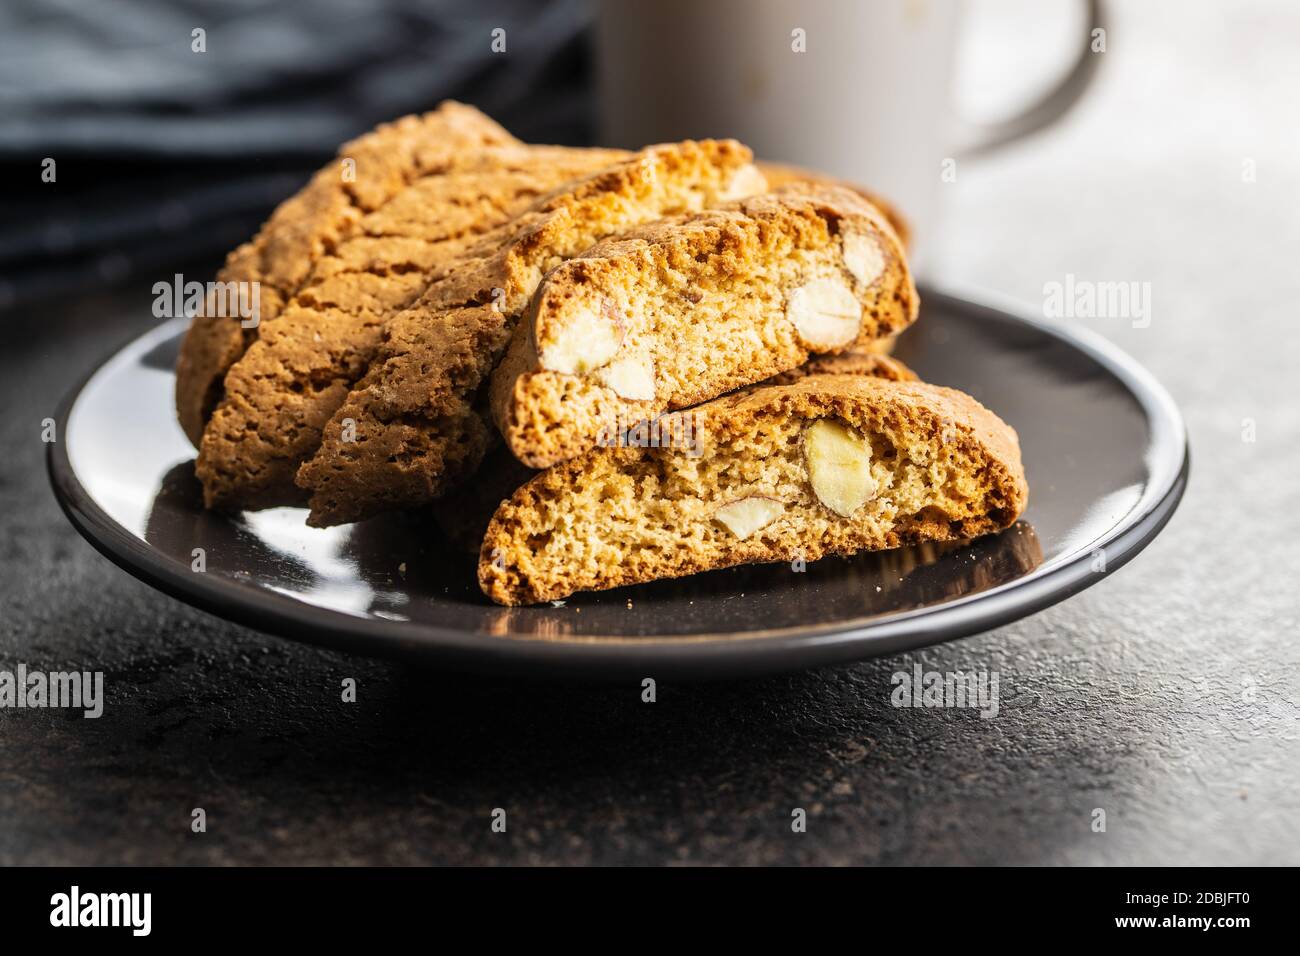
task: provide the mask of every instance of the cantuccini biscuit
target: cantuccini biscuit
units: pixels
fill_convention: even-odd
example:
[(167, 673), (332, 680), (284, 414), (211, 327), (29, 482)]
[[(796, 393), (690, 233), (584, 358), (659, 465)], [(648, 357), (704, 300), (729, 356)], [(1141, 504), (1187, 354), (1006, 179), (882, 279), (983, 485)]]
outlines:
[(475, 407), (476, 396), (504, 350), (516, 321), (547, 272), (603, 239), (645, 222), (712, 206), (766, 188), (745, 147), (733, 141), (687, 142), (651, 147), (606, 170), (561, 188), (476, 244), (444, 269), (445, 278), (431, 285), (418, 302), (384, 323), (382, 343), (371, 367), (327, 425), (319, 451), (298, 471), (298, 484), (311, 492), (309, 523), (320, 526), (346, 523), (383, 511), (424, 505), (475, 468), (491, 441), (491, 431)]
[(604, 448), (567, 461), (538, 474), (498, 508), (480, 552), (479, 579), (484, 592), (498, 604), (517, 605), (562, 598), (577, 591), (602, 589), (754, 562), (784, 561), (891, 548), (910, 543), (970, 538), (1009, 527), (1026, 506), (1027, 492), (1015, 431), (969, 396), (938, 386), (849, 375), (810, 375), (792, 384), (753, 389), (703, 405), (702, 453), (689, 455), (679, 448)]
[(412, 303), (485, 233), (509, 220), (558, 184), (617, 162), (626, 154), (617, 151), (572, 149), (509, 143), (468, 148), (449, 144), (435, 167), (421, 166), (427, 171), (355, 221), (349, 236), (332, 242), (328, 251), (318, 256), (297, 292), (274, 314), (263, 317), (257, 338), (225, 373), (221, 400), (203, 429), (197, 470), (208, 506), (232, 510), (300, 503), (306, 497), (293, 481), (300, 464), (318, 448), (322, 429), (355, 382), (365, 374), (379, 344), (383, 322)]
[[(450, 155), (471, 154), (486, 146), (523, 145), (500, 126), (474, 108), (448, 100), (431, 113), (400, 118), (341, 146), (336, 160), (317, 173), (300, 192), (278, 207), (255, 237), (232, 251), (217, 278), (219, 283), (259, 283), (259, 321), (272, 320), (303, 285), (318, 261), (360, 228), (364, 218), (403, 191), (415, 178), (442, 173)], [(205, 424), (221, 396), (225, 373), (257, 337), (258, 328), (209, 305), (193, 320), (179, 352), (175, 390), (176, 411), (183, 429), (197, 449)]]
[(558, 266), (543, 282), (515, 332), (508, 353), (491, 378), (491, 411), (509, 448), (524, 464), (542, 469), (592, 448), (611, 422), (643, 419), (693, 405), (801, 365), (813, 354), (838, 352), (897, 334), (915, 319), (919, 304), (900, 241), (881, 214), (857, 194), (834, 186), (809, 187), (798, 184), (689, 216), (669, 218), (628, 231)]

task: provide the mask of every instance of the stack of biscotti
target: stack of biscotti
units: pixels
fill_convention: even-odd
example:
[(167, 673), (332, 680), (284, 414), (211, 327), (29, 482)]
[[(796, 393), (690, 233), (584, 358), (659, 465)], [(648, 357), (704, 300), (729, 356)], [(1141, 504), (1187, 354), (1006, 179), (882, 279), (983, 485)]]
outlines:
[[(339, 525), (388, 511), (436, 506), (461, 537), (480, 541), (480, 582), (491, 599), (512, 605), (732, 565), (972, 537), (1012, 524), (1027, 499), (1015, 433), (970, 397), (923, 383), (883, 351), (919, 312), (898, 217), (872, 196), (814, 175), (755, 164), (748, 149), (733, 141), (686, 141), (629, 152), (525, 145), (473, 109), (449, 102), (432, 113), (391, 123), (350, 144), (229, 260), (219, 279), (261, 284), (261, 317), (255, 329), (216, 315), (197, 316), (182, 348), (177, 377), (177, 413), (199, 452), (196, 468), (209, 507), (234, 510), (306, 503), (313, 526)], [(483, 503), (496, 506), (484, 532)]]

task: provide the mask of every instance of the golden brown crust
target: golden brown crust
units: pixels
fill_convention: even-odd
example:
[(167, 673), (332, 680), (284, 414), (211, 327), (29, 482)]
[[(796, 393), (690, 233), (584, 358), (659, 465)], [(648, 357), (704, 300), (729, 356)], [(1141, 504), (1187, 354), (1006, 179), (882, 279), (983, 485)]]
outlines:
[[(362, 218), (392, 198), (414, 177), (439, 166), (451, 151), (471, 151), (486, 146), (522, 145), (503, 128), (473, 108), (449, 100), (428, 114), (400, 118), (341, 146), (336, 159), (315, 175), (303, 189), (276, 209), (256, 237), (234, 250), (218, 274), (219, 282), (256, 282), (260, 284), (260, 320), (273, 319), (304, 283), (317, 261), (355, 231)], [(177, 413), (183, 429), (197, 449), (205, 424), (221, 395), (223, 375), (257, 337), (257, 329), (244, 329), (237, 318), (213, 313), (195, 317), (183, 342), (178, 360), (175, 393)], [(346, 159), (354, 163), (355, 179), (345, 179), (341, 162)]]
[[(695, 458), (676, 448), (602, 448), (542, 472), (497, 509), (480, 552), (479, 578), (485, 593), (499, 604), (519, 604), (553, 600), (580, 590), (601, 589), (746, 563), (879, 550), (923, 540), (942, 541), (973, 537), (1012, 525), (1028, 501), (1015, 431), (966, 394), (930, 385), (842, 375), (812, 375), (790, 385), (754, 389), (701, 406), (703, 453)], [(810, 484), (800, 437), (811, 421), (834, 418), (870, 441), (877, 493), (848, 518), (825, 506)], [(782, 503), (780, 516), (757, 533), (739, 537), (716, 520), (717, 509), (727, 503), (759, 497)]]
[(770, 188), (774, 189), (793, 183), (804, 183), (814, 185), (832, 185), (852, 190), (877, 207), (888, 221), (905, 248), (911, 245), (911, 232), (910, 225), (893, 204), (877, 193), (848, 181), (792, 165), (760, 161), (755, 164), (767, 180)]
[[(878, 211), (856, 194), (836, 187), (799, 184), (690, 216), (663, 220), (629, 231), (566, 262), (549, 275), (514, 333), (509, 350), (492, 377), (490, 403), (493, 415), (510, 449), (529, 467), (544, 468), (589, 449), (612, 422), (635, 421), (689, 406), (801, 365), (815, 352), (862, 348), (874, 340), (895, 335), (916, 318), (918, 300), (900, 243)], [(833, 291), (834, 310), (853, 309), (835, 322), (832, 330), (805, 327), (797, 303), (810, 301), (809, 290)], [(592, 358), (577, 368), (575, 355)]]
[(384, 320), (408, 306), (486, 233), (511, 218), (556, 184), (618, 161), (624, 154), (612, 151), (505, 145), (447, 154), (436, 172), (418, 179), (358, 221), (352, 234), (319, 259), (291, 302), (260, 326), (260, 335), (226, 373), (223, 398), (203, 434), (197, 468), (209, 506), (232, 510), (298, 503), (305, 497), (293, 482), (298, 466), (318, 448), (321, 431), (356, 381), (365, 374), (378, 347)]
[[(329, 422), (319, 451), (299, 470), (298, 484), (311, 491), (312, 525), (352, 522), (387, 509), (423, 505), (476, 466), (483, 448), (463, 437), (483, 428), (474, 407), (476, 395), (505, 348), (512, 327), (546, 272), (602, 239), (635, 224), (701, 207), (722, 200), (751, 159), (747, 149), (734, 141), (705, 141), (654, 146), (600, 173), (557, 190), (491, 236), (487, 236), (446, 269), (444, 279), (432, 285), (419, 302), (385, 322), (382, 344), (369, 372)], [(345, 427), (352, 422), (351, 441)]]

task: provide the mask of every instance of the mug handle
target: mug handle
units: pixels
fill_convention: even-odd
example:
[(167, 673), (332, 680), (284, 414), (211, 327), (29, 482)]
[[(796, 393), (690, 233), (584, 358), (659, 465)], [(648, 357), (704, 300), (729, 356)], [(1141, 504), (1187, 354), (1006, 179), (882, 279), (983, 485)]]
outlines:
[(991, 152), (1049, 126), (1064, 116), (1080, 99), (1094, 78), (1098, 65), (1098, 57), (1091, 49), (1093, 30), (1106, 28), (1106, 19), (1102, 0), (1085, 0), (1086, 14), (1086, 32), (1075, 61), (1066, 75), (1050, 90), (1019, 114), (1002, 120), (979, 124), (968, 123), (963, 145), (958, 150), (958, 155), (969, 157)]

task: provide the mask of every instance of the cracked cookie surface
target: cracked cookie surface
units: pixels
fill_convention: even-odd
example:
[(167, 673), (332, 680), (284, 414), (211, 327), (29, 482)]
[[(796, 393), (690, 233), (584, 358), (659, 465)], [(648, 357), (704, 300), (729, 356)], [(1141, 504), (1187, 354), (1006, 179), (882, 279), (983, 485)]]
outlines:
[(478, 240), (558, 184), (619, 161), (623, 152), (509, 144), (468, 148), (456, 144), (436, 167), (354, 222), (351, 234), (317, 258), (292, 299), (259, 324), (257, 336), (224, 375), (222, 398), (203, 428), (197, 470), (208, 506), (229, 510), (301, 503), (305, 496), (293, 482), (298, 468), (319, 446), (321, 430), (374, 359), (385, 320), (410, 305)]
[[(413, 179), (442, 168), (450, 156), (491, 146), (523, 145), (495, 122), (473, 108), (449, 100), (433, 111), (392, 121), (342, 146), (334, 161), (314, 175), (304, 188), (276, 209), (255, 237), (232, 251), (217, 276), (217, 281), (260, 284), (260, 320), (273, 319), (301, 288), (317, 262), (356, 231), (362, 219), (398, 195)], [(220, 398), (225, 373), (259, 335), (256, 327), (244, 328), (238, 320), (210, 307), (192, 321), (178, 357), (175, 399), (178, 419), (195, 448), (199, 447), (204, 426)]]

